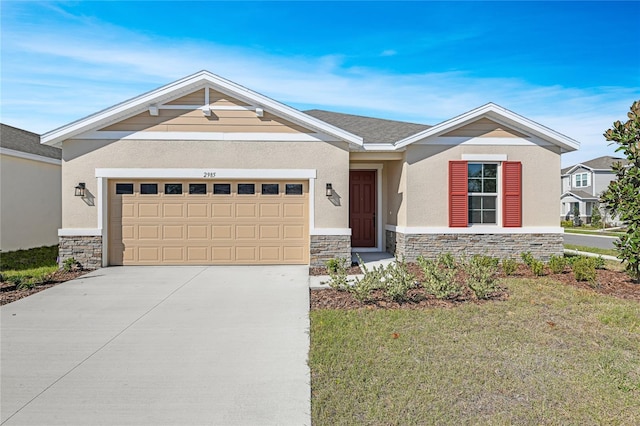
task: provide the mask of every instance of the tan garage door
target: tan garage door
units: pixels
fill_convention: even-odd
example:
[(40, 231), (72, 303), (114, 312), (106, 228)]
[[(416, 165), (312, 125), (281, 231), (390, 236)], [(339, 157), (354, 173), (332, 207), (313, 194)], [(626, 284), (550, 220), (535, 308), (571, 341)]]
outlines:
[(307, 264), (309, 251), (308, 206), (308, 181), (220, 181), (174, 180), (170, 181), (148, 180), (120, 180), (109, 182), (109, 264), (114, 265), (240, 264)]

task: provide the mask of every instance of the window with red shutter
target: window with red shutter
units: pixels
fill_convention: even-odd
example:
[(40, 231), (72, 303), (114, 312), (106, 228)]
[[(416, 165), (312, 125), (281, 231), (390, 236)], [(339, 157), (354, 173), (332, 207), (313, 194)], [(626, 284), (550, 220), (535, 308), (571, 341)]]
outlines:
[(467, 161), (449, 161), (449, 227), (467, 227), (468, 223), (468, 194), (467, 190), (468, 186)]
[(503, 177), (503, 227), (522, 227), (522, 167), (520, 162), (508, 162), (503, 163), (502, 169)]

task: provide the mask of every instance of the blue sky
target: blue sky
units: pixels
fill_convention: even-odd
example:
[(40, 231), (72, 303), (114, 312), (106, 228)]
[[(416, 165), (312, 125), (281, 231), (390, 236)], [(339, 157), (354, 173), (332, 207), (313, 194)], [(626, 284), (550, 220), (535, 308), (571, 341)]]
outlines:
[(40, 134), (200, 70), (205, 69), (299, 109), (316, 108), (431, 124), (435, 124), (492, 101), (582, 142), (579, 152), (563, 155), (563, 166), (614, 152), (601, 135), (617, 119), (624, 120), (632, 101), (640, 99), (640, 40), (635, 32), (640, 25), (640, 2), (162, 2), (70, 2), (2, 1), (1, 121)]

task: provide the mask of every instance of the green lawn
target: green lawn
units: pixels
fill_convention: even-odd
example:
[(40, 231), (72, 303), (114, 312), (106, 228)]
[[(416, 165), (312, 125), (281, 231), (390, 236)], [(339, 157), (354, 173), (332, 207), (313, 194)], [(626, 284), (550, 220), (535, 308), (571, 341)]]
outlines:
[(408, 310), (312, 311), (310, 365), (312, 373), (312, 417), (314, 425), (533, 424), (640, 424), (640, 303), (625, 301), (566, 286), (547, 279), (510, 279), (505, 282), (512, 296), (507, 301), (467, 305), (452, 309), (439, 308), (414, 311)]
[(592, 235), (609, 236), (618, 237), (626, 234), (624, 232), (608, 231), (599, 231), (595, 229), (569, 228), (564, 228), (564, 232), (568, 233), (583, 234)]
[(19, 286), (31, 287), (45, 282), (58, 268), (57, 262), (58, 246), (50, 246), (48, 247), (42, 247), (25, 250), (21, 250), (0, 253), (0, 274), (2, 277), (2, 281), (12, 282)]

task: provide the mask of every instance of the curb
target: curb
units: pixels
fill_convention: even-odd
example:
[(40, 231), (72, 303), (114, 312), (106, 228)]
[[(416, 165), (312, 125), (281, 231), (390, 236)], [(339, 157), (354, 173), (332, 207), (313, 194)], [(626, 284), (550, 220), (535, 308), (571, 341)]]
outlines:
[(580, 251), (569, 249), (564, 249), (564, 253), (583, 256), (592, 257), (601, 257), (606, 260), (618, 261), (622, 260), (614, 256), (598, 254), (594, 253)]

